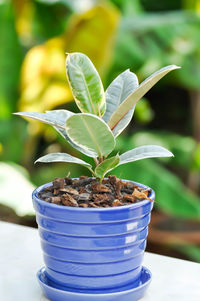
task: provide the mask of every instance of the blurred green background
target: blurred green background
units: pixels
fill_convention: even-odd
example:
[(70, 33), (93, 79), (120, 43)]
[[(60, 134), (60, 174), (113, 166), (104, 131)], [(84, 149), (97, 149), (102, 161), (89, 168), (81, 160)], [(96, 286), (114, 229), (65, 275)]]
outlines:
[[(17, 111), (43, 111), (62, 107), (77, 112), (65, 75), (65, 52), (79, 51), (87, 54), (94, 63), (102, 77), (105, 89), (116, 76), (127, 68), (136, 73), (141, 81), (158, 69), (166, 65), (173, 64), (179, 65), (183, 68), (173, 72), (156, 85), (136, 107), (134, 117), (130, 125), (117, 141), (117, 149), (121, 152), (145, 144), (157, 144), (169, 148), (176, 156), (171, 159), (148, 159), (120, 167), (116, 171), (116, 176), (141, 182), (150, 186), (156, 191), (156, 202), (148, 242), (148, 250), (159, 253), (192, 260), (200, 262), (200, 83), (200, 0), (167, 0), (163, 1), (143, 0), (95, 0), (0, 0), (0, 192), (0, 219), (27, 225), (35, 226), (31, 201), (31, 192), (33, 188), (57, 177), (66, 176), (70, 170), (72, 178), (87, 174), (87, 170), (73, 165), (55, 164), (33, 166), (33, 162), (40, 156), (50, 152), (75, 152), (50, 126), (34, 121), (27, 121), (11, 114)], [(73, 154), (81, 158), (81, 154)]]

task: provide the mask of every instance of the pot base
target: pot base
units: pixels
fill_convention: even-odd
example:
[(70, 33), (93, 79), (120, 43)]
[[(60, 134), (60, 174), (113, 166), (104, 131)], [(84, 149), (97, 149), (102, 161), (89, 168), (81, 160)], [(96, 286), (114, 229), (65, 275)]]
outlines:
[(103, 301), (136, 301), (143, 297), (150, 283), (152, 276), (150, 271), (146, 267), (142, 267), (141, 276), (140, 274), (140, 279), (128, 285), (121, 287), (113, 289), (94, 290), (78, 289), (73, 289), (63, 286), (56, 284), (48, 278), (44, 267), (38, 271), (37, 276), (38, 280), (43, 292), (46, 297), (53, 301), (92, 301), (96, 300)]

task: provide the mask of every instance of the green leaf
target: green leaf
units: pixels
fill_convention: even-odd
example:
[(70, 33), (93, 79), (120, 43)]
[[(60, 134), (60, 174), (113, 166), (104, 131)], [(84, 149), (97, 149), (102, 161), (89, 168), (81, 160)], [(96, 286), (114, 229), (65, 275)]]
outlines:
[(164, 157), (170, 157), (174, 155), (169, 151), (163, 147), (154, 145), (144, 145), (146, 146), (142, 146), (138, 147), (126, 152), (120, 156), (120, 161), (119, 165), (125, 164), (131, 162), (147, 158)]
[(75, 114), (71, 112), (66, 110), (53, 110), (51, 111), (46, 111), (46, 113), (32, 112), (20, 112), (14, 113), (14, 115), (18, 115), (26, 117), (40, 121), (44, 123), (49, 124), (60, 129), (65, 129), (65, 126), (66, 120), (71, 116)]
[(104, 114), (106, 106), (105, 103), (105, 95), (102, 82), (98, 73), (96, 69), (89, 58), (85, 55), (81, 53), (72, 53), (68, 55), (66, 61), (66, 71), (69, 83), (75, 100), (77, 105), (82, 112), (89, 113), (97, 115), (101, 117)]
[(46, 113), (32, 112), (21, 112), (15, 113), (13, 114), (18, 115), (26, 117), (37, 120), (42, 122), (53, 126), (74, 148), (83, 153), (87, 155), (87, 151), (86, 153), (85, 150), (74, 144), (68, 136), (66, 132), (65, 125), (66, 121), (69, 117), (74, 115), (75, 114), (67, 110), (61, 109), (63, 110), (56, 110), (46, 111)]
[(96, 116), (91, 114), (81, 113), (71, 116), (66, 122), (66, 130), (67, 134), (74, 144), (75, 144), (82, 148), (86, 151), (88, 156), (93, 157), (101, 157), (110, 153), (114, 149), (115, 145), (115, 139), (109, 127), (103, 120)]
[[(126, 98), (138, 87), (138, 80), (136, 75), (128, 70), (127, 70), (122, 73), (116, 78), (115, 78), (107, 89), (106, 92), (106, 111), (103, 117), (104, 122), (108, 122), (113, 113)], [(135, 106), (133, 106), (129, 112), (122, 118), (113, 130), (113, 132), (114, 136), (118, 136), (130, 122), (132, 118)]]
[(147, 131), (149, 132), (142, 131), (144, 132), (139, 132), (134, 134), (131, 138), (131, 140), (130, 138), (131, 144), (130, 148), (135, 147), (142, 146), (145, 140), (146, 145), (147, 144), (151, 144), (149, 145), (155, 144), (159, 145), (171, 150), (175, 157), (167, 163), (169, 164), (176, 165), (184, 169), (184, 170), (190, 168), (193, 162), (194, 157), (195, 155), (196, 143), (194, 139), (194, 138), (187, 136), (183, 136), (173, 133), (165, 131)]
[(119, 155), (117, 155), (115, 156), (105, 160), (96, 167), (95, 172), (96, 177), (98, 177), (102, 180), (103, 177), (110, 171), (116, 167), (117, 167), (120, 161), (120, 159)]
[(117, 125), (121, 120), (144, 95), (162, 78), (168, 73), (173, 70), (181, 68), (175, 65), (171, 65), (165, 67), (154, 73), (139, 85), (139, 87), (130, 94), (120, 105), (117, 110), (113, 113), (108, 122), (108, 124), (112, 131), (114, 130)]
[(40, 162), (45, 163), (56, 162), (60, 162), (73, 163), (82, 165), (90, 169), (92, 166), (88, 163), (78, 158), (77, 158), (65, 153), (50, 153), (52, 154), (48, 154), (42, 157), (41, 157), (35, 161), (35, 163)]

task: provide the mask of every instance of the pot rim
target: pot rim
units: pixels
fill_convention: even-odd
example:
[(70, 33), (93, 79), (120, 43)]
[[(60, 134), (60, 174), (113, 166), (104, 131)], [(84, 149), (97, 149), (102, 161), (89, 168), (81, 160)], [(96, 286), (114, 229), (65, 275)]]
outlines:
[[(100, 208), (87, 208), (79, 207), (63, 206), (46, 202), (47, 201), (42, 200), (38, 197), (38, 193), (42, 191), (45, 188), (53, 184), (53, 182), (49, 182), (42, 185), (41, 185), (34, 190), (32, 194), (32, 199), (33, 199), (39, 203), (44, 204), (48, 207), (52, 208), (56, 208), (61, 210), (65, 210), (81, 212), (105, 212), (112, 211), (125, 210), (131, 208), (137, 208), (145, 205), (151, 202), (150, 200), (146, 199), (137, 203), (132, 204), (128, 205), (112, 207)], [(121, 179), (123, 181), (127, 182), (131, 182), (137, 185), (142, 188), (149, 189), (151, 189), (151, 193), (149, 197), (153, 200), (152, 203), (154, 202), (155, 196), (155, 191), (150, 187), (146, 185), (134, 181)], [(75, 179), (79, 179), (77, 178), (72, 178)]]

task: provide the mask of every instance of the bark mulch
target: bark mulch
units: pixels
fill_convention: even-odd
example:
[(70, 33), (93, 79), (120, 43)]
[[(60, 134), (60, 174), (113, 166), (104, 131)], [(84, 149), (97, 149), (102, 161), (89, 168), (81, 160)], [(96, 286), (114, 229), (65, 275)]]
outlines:
[(94, 208), (111, 207), (128, 205), (139, 202), (145, 199), (152, 201), (149, 197), (152, 189), (144, 189), (131, 182), (126, 182), (119, 179), (114, 176), (108, 176), (108, 178), (103, 180), (101, 184), (100, 184), (98, 179), (83, 176), (78, 179), (64, 178), (57, 178), (53, 181), (53, 185), (45, 189), (39, 193), (39, 198), (47, 202), (59, 205), (66, 206), (89, 208)]

